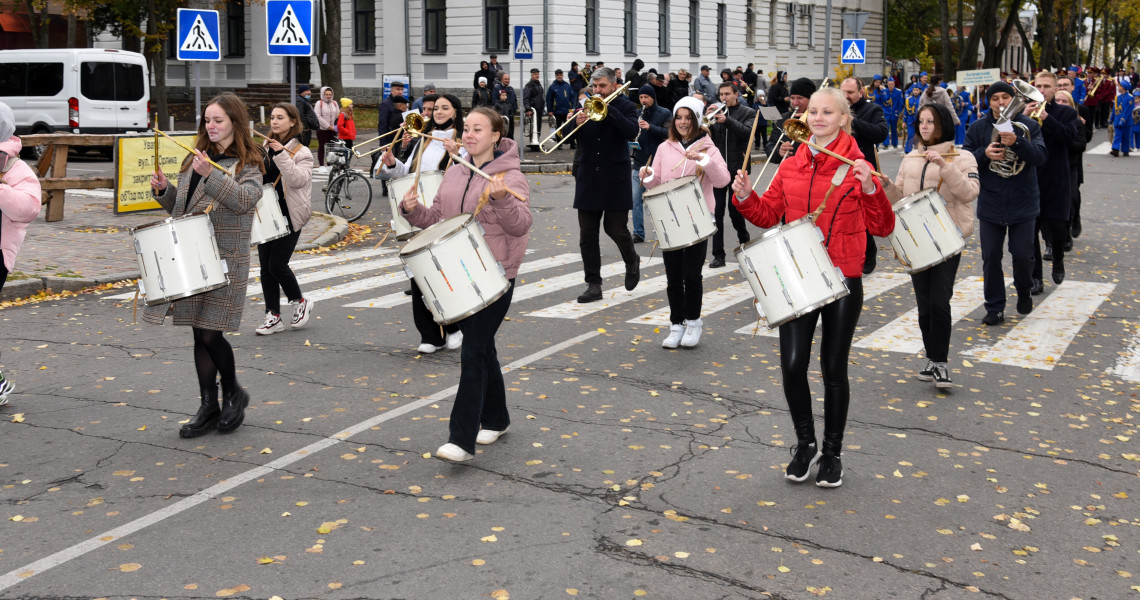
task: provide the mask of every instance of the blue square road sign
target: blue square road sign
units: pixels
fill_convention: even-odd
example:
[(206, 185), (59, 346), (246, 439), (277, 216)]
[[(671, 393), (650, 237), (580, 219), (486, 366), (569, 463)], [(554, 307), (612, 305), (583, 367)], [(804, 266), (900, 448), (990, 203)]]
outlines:
[(514, 60), (533, 59), (533, 26), (514, 26), (514, 33), (513, 56)]
[(841, 64), (866, 64), (866, 39), (841, 39)]
[(268, 55), (273, 56), (311, 56), (314, 50), (313, 39), (313, 0), (266, 0)]
[(189, 61), (193, 60), (210, 61), (221, 61), (219, 26), (219, 12), (214, 10), (178, 9), (177, 11), (177, 25), (176, 56), (177, 60)]

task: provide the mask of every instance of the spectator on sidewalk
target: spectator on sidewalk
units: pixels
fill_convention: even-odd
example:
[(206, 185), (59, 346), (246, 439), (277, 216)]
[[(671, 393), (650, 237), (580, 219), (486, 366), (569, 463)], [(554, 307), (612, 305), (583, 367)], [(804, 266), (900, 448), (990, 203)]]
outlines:
[(317, 131), (318, 147), (317, 151), (319, 166), (324, 166), (325, 152), (325, 145), (337, 137), (337, 129), (336, 122), (340, 112), (340, 107), (334, 98), (332, 87), (325, 86), (320, 89), (320, 97), (314, 108), (320, 127)]
[(701, 93), (705, 104), (716, 102), (718, 95), (717, 88), (710, 78), (710, 67), (707, 65), (702, 65), (700, 69), (700, 75), (695, 78), (692, 84), (693, 92)]
[[(10, 272), (14, 269), (15, 259), (24, 239), (27, 227), (39, 214), (41, 205), (41, 187), (37, 176), (30, 166), (18, 159), (23, 145), (20, 138), (15, 136), (15, 118), (12, 109), (0, 101), (0, 292)], [(13, 383), (0, 372), (0, 407), (8, 402), (8, 397), (14, 388)]]
[(493, 108), (494, 98), (492, 92), (492, 88), (488, 87), (489, 78), (485, 77), (480, 77), (477, 81), (477, 86), (474, 91), (472, 99), (472, 108), (483, 106)]
[[(518, 112), (518, 101), (516, 91), (510, 86), (511, 81), (509, 73), (503, 72), (499, 76), (499, 82), (495, 86), (493, 97), (498, 100), (501, 92), (505, 91), (507, 96), (506, 103), (509, 110), (504, 116), (506, 120), (506, 139), (514, 139), (514, 119)], [(495, 109), (498, 110), (497, 103)]]
[[(572, 88), (568, 82), (564, 81), (564, 72), (558, 68), (555, 72), (555, 81), (551, 83), (546, 93), (546, 107), (548, 114), (555, 118), (555, 129), (559, 128), (565, 123), (568, 113), (574, 108), (575, 96)], [(572, 139), (570, 148), (574, 148), (575, 144)]]
[[(351, 99), (346, 97), (340, 99), (341, 112), (337, 119), (336, 126), (337, 127), (338, 139), (344, 142), (347, 148), (353, 148), (357, 133), (354, 118), (354, 106)], [(352, 155), (350, 154), (347, 159), (351, 161)]]
[(473, 79), (473, 88), (479, 88), (479, 79), (483, 78), (487, 81), (491, 81), (495, 74), (490, 68), (490, 63), (485, 60), (480, 62), (480, 68), (475, 73)]
[[(538, 68), (531, 68), (531, 80), (526, 83), (523, 89), (523, 117), (532, 121), (535, 128), (535, 138), (541, 138), (541, 128), (542, 118), (545, 113), (545, 91), (541, 82), (540, 72)], [(524, 136), (526, 130), (524, 126)]]
[(322, 127), (311, 102), (311, 86), (303, 84), (298, 87), (298, 95), (294, 102), (301, 116), (303, 130), (299, 135), (299, 139), (303, 145), (308, 146), (312, 139), (312, 135), (313, 131), (320, 131)]
[(423, 112), (423, 108), (425, 97), (429, 95), (435, 95), (437, 90), (437, 89), (434, 83), (426, 83), (423, 87), (423, 94), (412, 103), (411, 109), (420, 112), (422, 116), (428, 117)]

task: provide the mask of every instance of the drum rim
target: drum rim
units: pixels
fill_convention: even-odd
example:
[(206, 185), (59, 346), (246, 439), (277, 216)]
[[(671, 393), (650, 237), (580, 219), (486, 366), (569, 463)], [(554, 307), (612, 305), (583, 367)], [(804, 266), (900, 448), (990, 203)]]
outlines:
[(803, 316), (815, 310), (821, 309), (825, 306), (846, 296), (850, 295), (850, 290), (844, 283), (842, 292), (811, 304), (800, 311), (795, 311), (788, 317), (775, 324), (769, 321), (767, 317), (763, 317), (768, 324), (769, 329), (775, 329), (795, 319)]
[(250, 247), (254, 247), (259, 245), (265, 243), (290, 235), (292, 232), (287, 226), (287, 231), (268, 237), (258, 241), (254, 241), (251, 237), (250, 243)]
[[(893, 212), (899, 212), (918, 202), (924, 198), (928, 198), (933, 195), (937, 195), (940, 199), (942, 197), (936, 188), (930, 187), (905, 197), (901, 199), (892, 206)], [(943, 205), (945, 205), (945, 200), (943, 199)]]
[(176, 294), (169, 296), (164, 296), (160, 299), (152, 302), (149, 295), (144, 295), (144, 302), (146, 306), (154, 306), (171, 302), (224, 287), (228, 286), (230, 282), (228, 274), (224, 276), (225, 281), (221, 283), (205, 286), (189, 291)]
[[(690, 175), (676, 178), (649, 189), (647, 189), (643, 195), (643, 199), (662, 195), (666, 195), (670, 192), (677, 190), (686, 185), (697, 181), (697, 176)], [(683, 184), (676, 183), (678, 182), (686, 182)]]
[(694, 241), (685, 244), (667, 247), (658, 240), (658, 244), (662, 251), (672, 251), (679, 250), (693, 246), (709, 239), (715, 235), (716, 229), (714, 225), (714, 231), (708, 235)]
[(171, 216), (161, 220), (137, 226), (130, 229), (132, 235), (136, 232), (146, 229), (179, 221), (188, 219), (193, 217), (202, 216), (209, 218), (209, 216), (206, 212), (197, 211), (197, 212), (186, 214), (179, 217)]
[(433, 249), (452, 237), (452, 235), (467, 227), (467, 225), (475, 220), (475, 215), (472, 213), (460, 213), (440, 221), (416, 233), (418, 234), (427, 231), (436, 225), (441, 224), (461, 216), (466, 216), (467, 218), (457, 222), (462, 223), (456, 230), (442, 237), (419, 249), (412, 251), (407, 251), (406, 246), (411, 243), (412, 239), (400, 249), (399, 256), (410, 258), (429, 250)]
[[(442, 178), (444, 174), (444, 171), (437, 169), (420, 171), (418, 176), (422, 177), (433, 174), (438, 174)], [(414, 179), (417, 175), (417, 173), (413, 172), (397, 178), (390, 179), (391, 184), (395, 184), (396, 182), (410, 178)]]
[[(498, 300), (510, 290), (513, 284), (509, 280), (504, 277), (507, 282), (507, 286), (500, 292), (494, 295), (494, 297), (479, 307), (468, 311), (458, 316), (442, 321), (435, 321), (441, 325), (448, 325), (469, 317), (485, 309)], [(433, 312), (433, 321), (435, 313)]]
[(750, 247), (757, 244), (762, 241), (777, 236), (787, 229), (794, 227), (803, 226), (804, 222), (810, 223), (814, 227), (818, 227), (815, 223), (810, 220), (810, 215), (806, 215), (787, 223), (772, 227), (761, 233), (758, 237), (738, 246), (734, 249), (734, 253), (738, 254), (745, 251)]

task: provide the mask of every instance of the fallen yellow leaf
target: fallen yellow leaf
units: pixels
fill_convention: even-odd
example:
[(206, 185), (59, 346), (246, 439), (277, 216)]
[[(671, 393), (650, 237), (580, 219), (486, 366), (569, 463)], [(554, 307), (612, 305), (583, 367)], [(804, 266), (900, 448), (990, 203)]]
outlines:
[(119, 570), (122, 572), (132, 572), (139, 569), (143, 566), (138, 563), (127, 563), (119, 566)]
[(633, 547), (642, 546), (643, 542), (639, 539), (630, 539), (625, 542), (626, 545), (629, 546)]
[(22, 423), (26, 421), (25, 420), (24, 413), (15, 413), (12, 418), (12, 422), (18, 423)]

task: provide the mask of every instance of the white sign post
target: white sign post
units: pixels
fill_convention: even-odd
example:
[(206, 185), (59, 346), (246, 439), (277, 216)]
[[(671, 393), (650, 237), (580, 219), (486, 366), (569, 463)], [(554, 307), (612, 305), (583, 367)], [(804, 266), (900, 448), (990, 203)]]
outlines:
[(312, 56), (314, 51), (313, 41), (314, 37), (314, 2), (310, 0), (266, 0), (267, 51), (269, 56), (287, 56), (290, 60), (290, 101), (296, 98), (296, 67), (295, 56)]
[(220, 37), (219, 28), (219, 13), (215, 10), (199, 10), (178, 8), (177, 14), (176, 60), (193, 62), (195, 85), (195, 123), (200, 119), (201, 106), (199, 61), (220, 61), (221, 55), (219, 44)]

